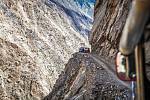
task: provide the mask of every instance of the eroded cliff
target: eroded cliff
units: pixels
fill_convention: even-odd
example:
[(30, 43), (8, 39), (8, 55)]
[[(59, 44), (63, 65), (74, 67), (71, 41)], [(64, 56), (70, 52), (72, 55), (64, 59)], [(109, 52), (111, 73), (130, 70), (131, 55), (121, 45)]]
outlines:
[[(126, 21), (131, 4), (131, 0), (96, 0), (96, 2), (94, 12), (94, 24), (92, 30), (92, 32), (90, 38), (91, 48), (92, 50), (90, 54), (82, 53), (75, 53), (73, 57), (69, 61), (64, 70), (60, 75), (54, 86), (52, 92), (43, 100), (130, 100), (131, 98), (130, 93), (131, 95), (131, 86), (130, 82), (124, 82), (118, 79), (116, 75), (115, 68), (115, 63), (114, 59), (116, 54), (118, 51), (118, 46), (124, 25)], [(150, 61), (149, 56), (150, 52), (149, 51), (149, 42), (148, 42), (144, 45), (146, 46), (145, 50), (146, 58), (146, 63), (147, 69), (149, 66)], [(148, 69), (147, 70), (148, 74), (147, 74), (149, 77), (150, 70)]]
[(113, 63), (110, 59), (106, 59), (93, 54), (76, 53), (72, 56), (74, 57), (70, 59), (66, 66), (64, 70), (60, 75), (58, 80), (56, 82), (51, 93), (46, 97), (45, 96), (44, 100), (116, 100), (120, 99), (122, 100), (126, 100), (130, 99), (130, 94), (129, 96), (130, 90), (130, 85), (119, 80), (118, 80), (114, 70), (114, 65), (111, 64)]
[(15, 44), (8, 41), (6, 41), (0, 38), (0, 78), (0, 100), (17, 100), (15, 99), (22, 100), (37, 100), (43, 97), (44, 97), (45, 92), (47, 87), (45, 87), (44, 77), (38, 67), (41, 67), (34, 62), (33, 58), (28, 55), (25, 51), (20, 48)]
[(126, 20), (131, 3), (131, 1), (129, 0), (96, 0), (95, 8), (94, 13), (94, 22), (92, 30), (92, 33), (90, 37), (90, 40), (92, 52), (94, 52), (102, 56), (107, 56), (114, 57), (114, 55), (118, 50), (118, 45), (122, 30)]
[(67, 14), (61, 7), (53, 3), (48, 0), (0, 0), (0, 58), (0, 100), (7, 100), (30, 100), (35, 99), (33, 100), (41, 99), (48, 94), (51, 90), (58, 76), (64, 68), (65, 64), (71, 56), (71, 54), (77, 51), (80, 46), (80, 43), (85, 43), (88, 47), (88, 42), (80, 33), (76, 31), (72, 24), (72, 23)]

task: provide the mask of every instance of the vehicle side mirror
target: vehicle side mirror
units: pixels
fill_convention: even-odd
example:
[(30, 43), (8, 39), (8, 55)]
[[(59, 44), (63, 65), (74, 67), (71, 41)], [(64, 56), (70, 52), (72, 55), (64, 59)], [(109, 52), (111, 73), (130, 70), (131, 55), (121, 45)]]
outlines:
[(125, 81), (135, 81), (135, 76), (136, 78), (135, 73), (135, 68), (134, 70), (135, 66), (132, 64), (134, 63), (131, 63), (130, 59), (131, 61), (130, 57), (126, 56), (123, 55), (119, 52), (116, 57), (116, 72), (119, 79)]

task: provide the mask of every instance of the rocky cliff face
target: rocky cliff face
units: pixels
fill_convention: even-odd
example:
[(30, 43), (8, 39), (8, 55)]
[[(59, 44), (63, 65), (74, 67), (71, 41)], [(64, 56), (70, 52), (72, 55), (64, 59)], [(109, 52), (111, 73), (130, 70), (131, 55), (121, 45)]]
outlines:
[[(92, 29), (92, 33), (90, 37), (90, 40), (92, 52), (96, 54), (96, 57), (100, 56), (100, 58), (96, 59), (92, 53), (91, 56), (87, 54), (75, 54), (75, 56), (71, 59), (69, 61), (61, 75), (60, 75), (58, 80), (56, 82), (51, 93), (46, 97), (45, 96), (45, 100), (98, 100), (125, 99), (129, 99), (129, 94), (130, 88), (128, 84), (121, 82), (117, 79), (116, 74), (114, 70), (114, 61), (111, 62), (112, 59), (103, 59), (101, 58), (102, 56), (106, 58), (113, 57), (117, 51), (117, 48), (122, 29), (126, 19), (128, 13), (129, 7), (130, 2), (127, 0), (119, 1), (121, 0), (96, 0), (96, 2), (94, 12), (94, 24)], [(108, 60), (108, 64), (106, 63)]]
[[(44, 100), (129, 100), (130, 98), (130, 94), (129, 96), (130, 91), (130, 87), (128, 83), (125, 83), (119, 80), (117, 80), (116, 75), (113, 68), (115, 68), (114, 67), (109, 59), (105, 59), (96, 55), (91, 54), (75, 53), (73, 57), (73, 58), (70, 59), (64, 70), (60, 75), (58, 80), (56, 82), (51, 93), (46, 97), (45, 96)], [(108, 69), (111, 68), (113, 69)]]
[(0, 38), (0, 100), (37, 100), (41, 98), (45, 95), (46, 92), (48, 92), (47, 87), (45, 87), (47, 82), (44, 79), (45, 76), (42, 75), (42, 73), (39, 68), (41, 66), (38, 66), (31, 56), (30, 56), (23, 50), (15, 44), (8, 41), (6, 41)]
[(92, 47), (92, 51), (100, 55), (113, 57), (114, 55), (117, 51), (119, 41), (121, 33), (127, 17), (131, 1), (129, 0), (96, 0), (96, 3), (94, 13), (94, 25), (92, 29), (92, 33), (90, 37), (90, 42)]
[[(131, 7), (131, 0), (96, 0), (96, 2), (94, 12), (94, 21), (92, 29), (92, 34), (90, 34), (90, 41), (92, 52), (96, 53), (102, 56), (105, 56), (114, 57), (114, 56), (118, 50), (118, 46), (122, 32), (126, 19), (128, 15), (129, 10)], [(150, 61), (149, 57), (150, 52), (149, 51), (148, 52), (150, 43), (149, 42), (145, 44), (146, 46), (146, 50), (145, 48), (146, 54), (146, 58), (148, 61), (146, 62)], [(148, 32), (147, 34), (149, 34)]]
[(51, 90), (58, 76), (63, 69), (65, 64), (71, 56), (71, 54), (77, 51), (80, 46), (80, 43), (84, 43), (88, 46), (87, 40), (78, 32), (75, 29), (72, 25), (72, 23), (68, 16), (69, 16), (60, 6), (47, 0), (1, 0), (0, 3), (0, 99), (5, 100), (25, 100), (29, 99), (30, 100), (34, 99), (35, 100), (40, 99), (47, 95)]
[[(90, 38), (91, 47), (92, 51), (91, 54), (79, 53), (74, 54), (73, 58), (70, 59), (64, 70), (60, 75), (54, 86), (52, 91), (49, 95), (44, 98), (44, 100), (131, 100), (131, 95), (130, 97), (131, 91), (130, 82), (126, 83), (127, 82), (123, 82), (117, 78), (115, 70), (115, 64), (114, 59), (115, 55), (118, 51), (118, 46), (120, 38), (129, 10), (131, 4), (131, 0), (96, 0), (96, 2), (94, 12), (94, 24), (92, 30), (92, 32)], [(146, 43), (146, 66), (149, 66), (149, 60), (150, 62), (149, 55), (149, 43)], [(148, 76), (150, 71), (149, 69), (148, 69), (147, 68)]]
[[(88, 20), (90, 24), (90, 20), (88, 18), (83, 16), (72, 10), (70, 11), (66, 6), (60, 5), (60, 1), (64, 0), (27, 0), (23, 1), (13, 0), (1, 0), (0, 5), (0, 99), (5, 100), (38, 100), (43, 99), (47, 100), (100, 100), (123, 99), (128, 100), (130, 96), (130, 88), (129, 83), (126, 83), (119, 80), (118, 79), (114, 70), (114, 62), (112, 58), (118, 50), (117, 48), (124, 23), (128, 14), (129, 7), (131, 1), (127, 0), (97, 0), (95, 5), (94, 16), (94, 25), (92, 29), (92, 33), (90, 37), (90, 42), (92, 46), (92, 54), (75, 53), (64, 68), (64, 65), (70, 57), (73, 52), (77, 51), (79, 44), (84, 42), (88, 45), (86, 39), (82, 37), (82, 35), (78, 33), (81, 27), (76, 27), (77, 22), (75, 18), (81, 17), (86, 19), (85, 22)], [(149, 52), (146, 57), (149, 60)], [(149, 66), (149, 61), (147, 61), (147, 66)], [(59, 74), (59, 79), (55, 82), (57, 78)], [(145, 50), (149, 51), (149, 47)], [(80, 19), (79, 22), (83, 22)], [(76, 21), (73, 24), (72, 21)], [(77, 17), (73, 16), (77, 15)], [(48, 95), (46, 94), (51, 93)]]
[[(131, 7), (131, 1), (129, 0), (96, 0), (96, 2), (94, 12), (94, 23), (92, 29), (92, 33), (90, 37), (90, 41), (92, 52), (100, 55), (101, 56), (112, 58), (114, 58), (116, 54), (118, 51), (118, 47), (123, 28), (126, 21), (127, 15), (128, 17), (129, 10)], [(150, 66), (150, 41), (149, 41), (145, 43), (145, 50), (146, 62), (146, 66)], [(148, 30), (145, 35), (150, 34), (149, 28), (150, 30), (150, 24), (146, 30)], [(146, 37), (148, 37), (147, 35)]]

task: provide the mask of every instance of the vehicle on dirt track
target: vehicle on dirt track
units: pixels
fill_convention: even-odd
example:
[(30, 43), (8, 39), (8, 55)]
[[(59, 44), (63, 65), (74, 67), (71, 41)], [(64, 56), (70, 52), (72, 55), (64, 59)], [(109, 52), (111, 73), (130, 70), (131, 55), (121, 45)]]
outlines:
[(90, 48), (86, 47), (80, 47), (79, 50), (79, 52), (84, 53), (90, 53)]

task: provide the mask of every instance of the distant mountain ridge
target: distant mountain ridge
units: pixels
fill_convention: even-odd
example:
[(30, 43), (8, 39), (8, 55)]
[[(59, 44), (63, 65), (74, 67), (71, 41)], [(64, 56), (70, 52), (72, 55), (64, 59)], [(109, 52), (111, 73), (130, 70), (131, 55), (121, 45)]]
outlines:
[(80, 8), (84, 13), (92, 18), (93, 16), (94, 8), (95, 0), (74, 0), (78, 6), (79, 4), (80, 6), (79, 10)]
[(72, 24), (72, 25), (75, 29), (75, 30), (79, 32), (86, 38), (88, 38), (92, 25), (93, 21), (92, 17), (93, 18), (94, 1), (95, 0), (69, 0), (71, 1), (67, 0), (48, 0), (48, 5), (53, 5), (55, 4), (58, 8), (59, 6), (59, 9), (67, 14), (69, 19), (71, 20)]

